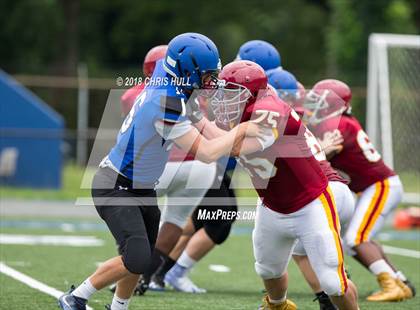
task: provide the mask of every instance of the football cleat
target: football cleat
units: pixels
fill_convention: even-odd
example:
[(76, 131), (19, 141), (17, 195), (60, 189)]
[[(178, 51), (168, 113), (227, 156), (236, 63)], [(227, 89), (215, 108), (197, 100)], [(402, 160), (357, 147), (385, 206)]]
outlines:
[(64, 310), (86, 310), (86, 303), (87, 301), (85, 299), (74, 296), (71, 293), (74, 291), (75, 287), (71, 286), (70, 290), (66, 293), (59, 297), (58, 302), (59, 307)]
[(139, 280), (139, 281), (134, 291), (134, 295), (140, 295), (138, 296), (144, 295), (147, 290), (148, 290), (149, 286), (149, 280), (148, 280), (143, 277)]
[(381, 290), (372, 294), (366, 298), (369, 301), (381, 302), (386, 301), (401, 301), (405, 298), (405, 294), (402, 288), (398, 284), (397, 280), (391, 277), (389, 273), (383, 272), (377, 276), (377, 280), (381, 288)]
[(325, 292), (320, 292), (322, 293), (317, 294), (314, 300), (312, 301), (318, 301), (320, 306), (320, 310), (336, 310), (338, 309), (331, 301), (329, 297)]
[(152, 291), (165, 291), (165, 283), (163, 278), (159, 276), (153, 276), (152, 279), (149, 284), (149, 289)]
[[(148, 290), (149, 286), (149, 284), (145, 279), (141, 278), (140, 279), (135, 289), (133, 294), (136, 295), (140, 295), (138, 296), (144, 295), (144, 293)], [(109, 286), (109, 290), (113, 293), (115, 293), (117, 284), (111, 284), (113, 285)]]
[(410, 286), (405, 283), (399, 279), (396, 280), (396, 281), (399, 287), (400, 287), (404, 294), (404, 299), (409, 299), (413, 298), (415, 293), (415, 289), (414, 288), (414, 293)]
[(197, 287), (185, 274), (181, 276), (177, 276), (176, 272), (175, 271), (174, 273), (172, 269), (166, 275), (164, 280), (166, 284), (172, 286), (175, 290), (187, 293), (198, 293), (198, 294), (207, 292), (205, 289)]
[(113, 293), (115, 293), (116, 289), (116, 284), (115, 283), (109, 286), (109, 290)]
[(262, 303), (259, 307), (258, 310), (293, 310), (297, 309), (297, 307), (295, 303), (288, 299), (287, 299), (283, 302), (279, 304), (274, 304), (269, 301), (269, 299), (268, 295), (265, 295), (263, 298)]
[(412, 293), (412, 296), (415, 297), (416, 295), (416, 290), (413, 284), (407, 279), (408, 280), (403, 281), (403, 283), (407, 286), (408, 286)]

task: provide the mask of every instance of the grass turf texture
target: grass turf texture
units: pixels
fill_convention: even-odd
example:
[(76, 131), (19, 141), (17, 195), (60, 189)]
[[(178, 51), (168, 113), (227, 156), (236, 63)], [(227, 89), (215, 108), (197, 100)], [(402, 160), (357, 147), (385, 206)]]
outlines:
[[(144, 296), (133, 298), (129, 309), (256, 309), (262, 296), (262, 283), (254, 272), (251, 237), (248, 233), (240, 235), (232, 235), (225, 243), (214, 250), (193, 269), (191, 277), (198, 285), (207, 289), (208, 293), (204, 295), (193, 295), (169, 291), (164, 293), (149, 292)], [(79, 232), (67, 233), (60, 230), (39, 230), (16, 228), (3, 228), (0, 233), (35, 234), (87, 235), (96, 236), (107, 241), (103, 247), (82, 248), (58, 246), (1, 245), (0, 259), (11, 267), (28, 275), (48, 285), (63, 291), (67, 290), (71, 284), (78, 284), (96, 268), (95, 263), (105, 260), (115, 254), (116, 249), (111, 235), (106, 232)], [(19, 282), (0, 273), (0, 309), (58, 309), (54, 298), (30, 288)], [(419, 309), (420, 301), (418, 297), (401, 303), (369, 303), (364, 300), (368, 294), (377, 289), (375, 278), (353, 260), (345, 257), (354, 282), (359, 287), (360, 309)], [(319, 309), (318, 304), (312, 301), (313, 297), (307, 285), (292, 261), (289, 267), (289, 297), (297, 303), (299, 309)], [(390, 255), (391, 259), (409, 276), (418, 289), (420, 286), (420, 260), (412, 258)], [(104, 305), (112, 300), (112, 294), (105, 290), (94, 295), (89, 304), (95, 309), (104, 309)], [(385, 242), (389, 245), (420, 250), (419, 241), (404, 241)], [(230, 273), (216, 273), (208, 269), (209, 264), (222, 264), (232, 268)]]
[[(74, 200), (78, 197), (90, 197), (90, 189), (81, 189), (81, 183), (85, 173), (85, 168), (72, 164), (68, 164), (64, 166), (62, 177), (62, 188), (58, 190), (48, 189), (21, 188), (5, 186), (0, 186), (0, 197), (5, 198), (21, 199), (58, 200)], [(88, 169), (86, 173), (87, 177), (91, 177), (95, 171), (95, 169)]]
[[(96, 170), (94, 167), (86, 169), (74, 164), (66, 164), (63, 170), (63, 185), (61, 189), (57, 190), (22, 188), (9, 187), (5, 186), (0, 186), (0, 197), (5, 198), (21, 199), (58, 200), (74, 200), (78, 197), (90, 197), (90, 190), (85, 188), (90, 186), (91, 180)], [(406, 192), (420, 192), (420, 177), (419, 173), (415, 171), (401, 173), (400, 176)], [(238, 197), (246, 198), (257, 196), (256, 192), (251, 188), (240, 188), (236, 190)], [(239, 174), (237, 181), (241, 185), (246, 184), (250, 184), (249, 178), (244, 172)], [(80, 188), (84, 175), (86, 178), (84, 181), (84, 188)]]

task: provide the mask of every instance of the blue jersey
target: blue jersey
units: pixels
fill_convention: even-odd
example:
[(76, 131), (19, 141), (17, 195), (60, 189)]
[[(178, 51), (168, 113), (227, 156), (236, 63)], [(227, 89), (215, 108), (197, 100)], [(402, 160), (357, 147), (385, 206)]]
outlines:
[(187, 98), (177, 86), (172, 84), (172, 78), (163, 70), (162, 61), (158, 61), (152, 77), (143, 91), (138, 97), (132, 108), (123, 123), (117, 138), (117, 142), (108, 155), (108, 159), (116, 170), (121, 174), (137, 183), (144, 184), (155, 184), (161, 175), (168, 160), (169, 150), (172, 144), (171, 140), (175, 139), (183, 135), (192, 128), (191, 123), (185, 115), (185, 105)]

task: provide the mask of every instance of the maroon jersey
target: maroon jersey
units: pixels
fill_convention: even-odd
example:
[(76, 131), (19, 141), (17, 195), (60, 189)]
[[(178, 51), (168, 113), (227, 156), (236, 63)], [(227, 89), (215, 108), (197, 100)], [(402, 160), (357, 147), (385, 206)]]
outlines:
[[(241, 156), (239, 162), (250, 174), (253, 184), (264, 204), (274, 211), (282, 213), (291, 213), (300, 209), (321, 195), (329, 184), (318, 161), (312, 153), (310, 143), (318, 143), (302, 123), (295, 111), (277, 97), (269, 95), (258, 100), (253, 104), (248, 106), (243, 115), (241, 122), (252, 120), (266, 126), (272, 130), (271, 141), (267, 144), (263, 143), (266, 149), (245, 156)], [(270, 140), (268, 137), (265, 141)]]
[(329, 182), (330, 181), (337, 181), (346, 184), (350, 183), (342, 177), (331, 165), (327, 160), (323, 160), (319, 162), (323, 172), (326, 176)]
[(328, 181), (337, 181), (341, 182), (345, 184), (349, 183), (341, 176), (339, 174), (331, 165), (327, 160), (326, 156), (317, 140), (313, 134), (311, 133), (309, 129), (308, 129), (306, 133), (307, 141), (309, 147), (310, 147), (311, 151), (314, 156), (318, 161), (325, 176), (327, 177)]
[(143, 90), (145, 86), (143, 82), (140, 84), (136, 85), (129, 89), (125, 91), (121, 98), (121, 107), (122, 115), (126, 116), (130, 111), (135, 101), (140, 94)]
[(314, 134), (322, 140), (325, 133), (334, 131), (335, 129), (339, 130), (344, 139), (342, 151), (334, 156), (330, 161), (333, 167), (344, 172), (350, 177), (350, 182), (349, 187), (354, 192), (360, 192), (376, 182), (381, 181), (395, 174), (390, 168), (386, 166), (381, 157), (372, 144), (356, 118), (348, 115), (343, 115), (338, 117), (334, 117), (326, 120), (314, 128)]

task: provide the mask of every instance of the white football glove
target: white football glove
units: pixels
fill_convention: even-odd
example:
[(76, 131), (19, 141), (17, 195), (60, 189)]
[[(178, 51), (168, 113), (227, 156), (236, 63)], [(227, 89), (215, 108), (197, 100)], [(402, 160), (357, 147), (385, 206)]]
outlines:
[(333, 130), (335, 131), (330, 131), (325, 133), (323, 139), (319, 139), (319, 142), (322, 148), (326, 155), (328, 155), (334, 153), (338, 153), (343, 149), (343, 145), (342, 144), (344, 141), (343, 137), (338, 129)]

